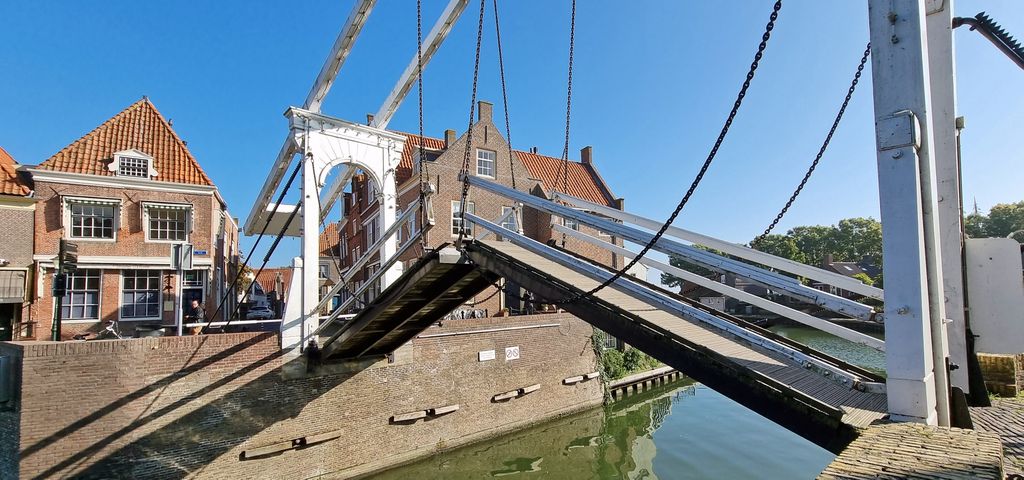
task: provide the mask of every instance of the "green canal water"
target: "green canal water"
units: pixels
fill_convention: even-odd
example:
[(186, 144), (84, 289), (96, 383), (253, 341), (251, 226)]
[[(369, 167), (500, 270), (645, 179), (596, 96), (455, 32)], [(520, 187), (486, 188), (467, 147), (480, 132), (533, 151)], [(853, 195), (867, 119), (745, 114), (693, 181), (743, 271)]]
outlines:
[[(379, 480), (444, 479), (460, 480), (502, 478), (527, 480), (538, 479), (580, 480), (593, 479), (667, 480), (672, 479), (813, 479), (835, 456), (708, 388), (686, 379), (618, 401), (609, 406), (559, 419), (505, 436), (434, 456), (428, 459), (379, 474), (372, 478)], [(885, 366), (881, 354), (806, 328), (786, 326), (772, 328), (781, 334), (868, 368), (879, 369)]]

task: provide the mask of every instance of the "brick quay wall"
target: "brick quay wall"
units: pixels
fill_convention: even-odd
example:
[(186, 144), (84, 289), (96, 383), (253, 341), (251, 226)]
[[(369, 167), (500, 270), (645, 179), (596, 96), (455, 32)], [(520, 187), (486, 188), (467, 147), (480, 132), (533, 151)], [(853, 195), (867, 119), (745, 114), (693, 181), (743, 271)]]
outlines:
[[(566, 385), (562, 380), (597, 371), (599, 363), (591, 345), (592, 327), (567, 313), (451, 321), (430, 329), (395, 353), (392, 361), (331, 363), (308, 374), (303, 360), (281, 353), (277, 333), (253, 333), (61, 343), (44, 342), (0, 343), (0, 354), (8, 359), (7, 379), (14, 388), (9, 400), (0, 404), (0, 478), (304, 478), (327, 474), (334, 478), (358, 476), (601, 404), (605, 393), (599, 378)], [(524, 388), (530, 392), (497, 402), (494, 396)], [(506, 360), (506, 347), (518, 347), (519, 359)], [(493, 351), (495, 359), (481, 361), (480, 352)], [(402, 421), (403, 416), (423, 417)]]

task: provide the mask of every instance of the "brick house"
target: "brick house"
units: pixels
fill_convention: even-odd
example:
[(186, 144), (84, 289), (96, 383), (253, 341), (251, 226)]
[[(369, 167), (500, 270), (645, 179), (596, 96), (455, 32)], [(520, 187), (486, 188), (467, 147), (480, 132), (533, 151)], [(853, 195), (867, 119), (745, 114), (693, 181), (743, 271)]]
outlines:
[[(100, 329), (106, 321), (118, 321), (122, 332), (130, 334), (139, 326), (174, 325), (176, 310), (196, 299), (204, 304), (208, 316), (214, 314), (236, 272), (238, 228), (218, 190), (168, 122), (147, 98), (141, 99), (35, 167), (25, 169), (33, 179), (37, 204), (35, 212), (34, 258), (41, 274), (32, 316), (39, 323), (34, 339), (47, 338), (53, 318), (52, 288), (54, 260), (62, 238), (78, 244), (79, 255), (78, 270), (69, 275), (61, 313), (63, 337), (69, 338), (77, 332)], [(169, 258), (174, 243), (189, 243), (195, 247), (193, 269), (184, 271), (181, 292), (175, 291), (178, 278)], [(232, 293), (219, 315), (232, 310), (235, 297)]]
[[(548, 199), (557, 190), (602, 205), (622, 210), (624, 201), (615, 197), (594, 166), (592, 147), (582, 148), (580, 161), (570, 161), (564, 167), (561, 159), (540, 155), (535, 148), (530, 151), (513, 150), (509, 159), (509, 146), (492, 119), (493, 106), (487, 102), (478, 102), (478, 119), (473, 126), (473, 144), (471, 150), (471, 174), (479, 175), (506, 186), (515, 188)], [(468, 134), (457, 138), (454, 130), (447, 130), (443, 138), (424, 137), (421, 146), (419, 135), (406, 134), (406, 145), (396, 173), (399, 211), (405, 211), (419, 195), (418, 158), (422, 148), (430, 180), (438, 189), (432, 200), (435, 224), (427, 235), (427, 248), (436, 248), (455, 241), (461, 227), (459, 215), (461, 187), (458, 177), (462, 168)], [(330, 225), (321, 238), (321, 266), (332, 279), (345, 270), (382, 234), (377, 214), (378, 188), (363, 175), (355, 175), (344, 197), (342, 220)], [(522, 229), (525, 235), (542, 242), (554, 241), (568, 250), (615, 268), (623, 267), (622, 259), (607, 251), (570, 237), (563, 241), (562, 235), (552, 230), (552, 215), (526, 207), (522, 213)], [(500, 291), (491, 286), (466, 305), (467, 309), (492, 316), (506, 308), (515, 314), (524, 308), (519, 298), (523, 292), (518, 286), (509, 284)], [(514, 206), (511, 200), (477, 189), (471, 189), (466, 209), (486, 219), (496, 220)], [(554, 218), (555, 221), (621, 246), (623, 241), (571, 221)], [(380, 265), (372, 261), (354, 276), (351, 289), (356, 290)], [(407, 263), (419, 258), (423, 251), (418, 247), (414, 247), (401, 258)], [(417, 233), (416, 226), (400, 231), (399, 244)], [(380, 288), (373, 288), (365, 300), (371, 299)], [(422, 219), (414, 218), (409, 224), (418, 226)], [(567, 169), (563, 183), (563, 168)], [(342, 292), (340, 302), (348, 292)]]
[(24, 336), (32, 336), (34, 324), (29, 307), (32, 300), (33, 244), (32, 239), (36, 204), (32, 194), (30, 182), (23, 174), (17, 171), (18, 164), (4, 149), (0, 148), (0, 289), (0, 341), (10, 340)]

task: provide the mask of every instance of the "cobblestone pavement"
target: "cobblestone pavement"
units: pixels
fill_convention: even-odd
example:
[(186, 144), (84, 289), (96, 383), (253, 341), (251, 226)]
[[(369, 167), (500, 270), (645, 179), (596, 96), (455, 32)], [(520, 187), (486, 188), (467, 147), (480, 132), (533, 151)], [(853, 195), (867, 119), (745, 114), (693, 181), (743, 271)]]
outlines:
[(1004, 468), (1007, 476), (1014, 475), (1024, 476), (1024, 398), (1004, 398), (993, 400), (991, 407), (971, 407), (970, 412), (975, 428), (980, 431), (996, 433), (1001, 437), (1004, 449)]

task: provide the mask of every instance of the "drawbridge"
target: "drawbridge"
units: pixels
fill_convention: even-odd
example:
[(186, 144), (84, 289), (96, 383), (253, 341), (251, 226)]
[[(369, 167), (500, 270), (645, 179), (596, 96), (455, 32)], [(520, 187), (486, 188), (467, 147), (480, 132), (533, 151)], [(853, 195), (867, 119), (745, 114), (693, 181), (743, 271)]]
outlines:
[[(544, 199), (470, 175), (464, 187), (484, 190), (511, 200), (515, 205), (509, 215), (528, 207), (606, 234), (595, 237), (554, 222), (551, 230), (737, 300), (853, 342), (886, 352), (886, 379), (739, 319), (526, 237), (508, 228), (509, 217), (489, 220), (464, 211), (459, 217), (487, 233), (430, 251), (411, 263), (397, 261), (410, 258), (420, 233), (434, 224), (430, 180), (420, 171), (420, 199), (400, 209), (396, 178), (403, 152), (416, 148), (386, 127), (467, 6), (468, 0), (449, 0), (379, 109), (364, 124), (323, 115), (320, 108), (377, 1), (357, 0), (303, 104), (288, 109), (289, 131), (244, 227), (247, 235), (258, 235), (249, 256), (266, 232), (278, 232), (272, 250), (282, 236), (301, 237), (301, 253), (292, 263), (296, 274), (281, 325), (281, 347), (297, 354), (308, 342), (318, 340), (327, 359), (366, 358), (388, 354), (500, 279), (509, 280), (627, 342), (826, 448), (835, 450), (865, 426), (882, 418), (950, 426), (952, 401), (966, 393), (983, 399), (985, 390), (968, 375), (972, 355), (966, 325), (961, 218), (953, 59), (952, 8), (941, 2), (868, 2), (879, 194), (886, 292), (856, 280), (671, 225), (710, 165), (748, 88), (782, 4), (777, 0), (751, 68), (719, 138), (689, 190), (666, 223), (553, 192)], [(365, 174), (379, 200), (378, 223), (341, 278), (326, 292), (316, 267), (322, 259), (319, 240), (323, 224), (356, 173)], [(772, 292), (764, 298), (649, 257), (649, 249), (698, 267), (743, 278)], [(855, 332), (792, 307), (800, 302), (845, 317), (885, 323), (887, 342)], [(282, 203), (295, 179), (302, 189), (296, 205)], [(886, 301), (884, 314), (849, 296)], [(842, 296), (809, 287), (802, 278), (850, 294)], [(608, 241), (610, 237), (644, 247), (640, 254)], [(485, 2), (481, 2), (477, 41), (477, 68)], [(869, 55), (866, 51), (847, 96), (847, 102)], [(830, 134), (804, 179), (805, 183), (826, 148)], [(329, 304), (339, 296), (347, 299), (324, 316)]]
[[(447, 245), (426, 254), (350, 319), (334, 314), (325, 318), (316, 332), (327, 360), (382, 356), (390, 353), (502, 278), (535, 293), (539, 302), (552, 303), (827, 449), (838, 451), (856, 436), (857, 430), (887, 416), (884, 379), (877, 374), (792, 341), (749, 322), (695, 302), (634, 277), (620, 277), (608, 288), (565, 304), (559, 300), (577, 297), (614, 275), (614, 270), (502, 227), (509, 224), (504, 217), (492, 222), (469, 213), (465, 219), (488, 233), (465, 242), (460, 250)], [(802, 298), (813, 296), (814, 303), (854, 315), (871, 315), (870, 307), (816, 290), (802, 291), (792, 279), (760, 267), (715, 254), (700, 258), (701, 265), (747, 276), (779, 290), (788, 285), (792, 296)], [(605, 217), (520, 192), (476, 177), (470, 183), (538, 209), (566, 216), (586, 225), (612, 230), (626, 238), (643, 237), (643, 229), (614, 222)], [(774, 303), (779, 312), (828, 329), (855, 342), (882, 349), (883, 342)], [(800, 271), (843, 284), (847, 278), (803, 265)], [(673, 240), (663, 239), (658, 249), (691, 249)], [(761, 261), (778, 264), (789, 261), (750, 250)], [(590, 236), (590, 240), (609, 249), (622, 248)], [(860, 289), (880, 298), (882, 291), (861, 285)], [(733, 288), (711, 281), (723, 292)], [(563, 201), (584, 202), (565, 195)]]

